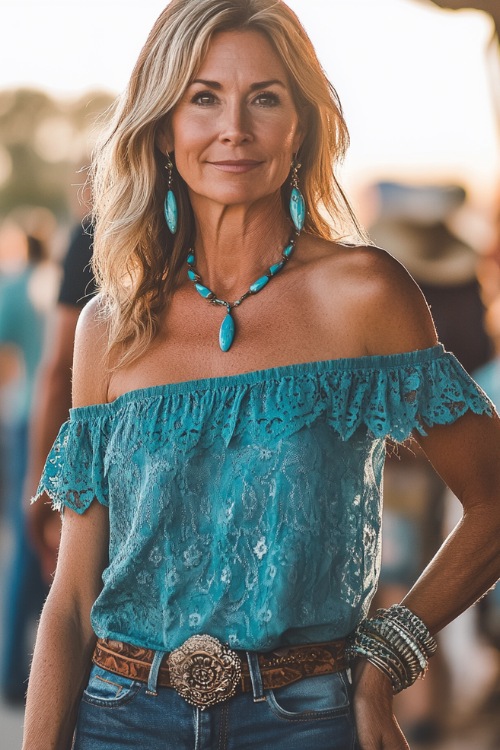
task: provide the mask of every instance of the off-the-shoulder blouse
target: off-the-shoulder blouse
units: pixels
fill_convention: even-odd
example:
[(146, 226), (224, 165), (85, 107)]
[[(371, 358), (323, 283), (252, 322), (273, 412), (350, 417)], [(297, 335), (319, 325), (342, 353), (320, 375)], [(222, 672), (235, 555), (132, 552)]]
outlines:
[(296, 364), (235, 375), (156, 386), (128, 392), (110, 403), (72, 409), (49, 455), (37, 493), (48, 492), (57, 508), (68, 507), (82, 514), (94, 500), (109, 507), (110, 536), (109, 563), (103, 574), (103, 587), (90, 616), (97, 635), (169, 652), (195, 633), (207, 633), (237, 649), (264, 650), (287, 644), (323, 641), (346, 636), (366, 615), (379, 575), (382, 479), (386, 438), (401, 441), (436, 424), (450, 424), (469, 410), (492, 415), (494, 407), (453, 356), (439, 346), (408, 353)]

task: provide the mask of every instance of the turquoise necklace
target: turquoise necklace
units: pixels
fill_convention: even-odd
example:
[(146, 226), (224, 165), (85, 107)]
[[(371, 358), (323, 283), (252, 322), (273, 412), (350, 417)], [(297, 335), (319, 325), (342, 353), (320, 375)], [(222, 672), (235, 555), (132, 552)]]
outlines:
[(293, 253), (298, 235), (298, 231), (285, 247), (282, 252), (280, 261), (269, 267), (265, 275), (258, 278), (240, 298), (233, 302), (229, 302), (218, 298), (216, 294), (202, 283), (202, 279), (196, 270), (194, 249), (189, 250), (187, 261), (188, 269), (187, 273), (189, 278), (194, 284), (196, 291), (205, 299), (216, 305), (226, 307), (226, 314), (219, 331), (219, 344), (222, 351), (227, 352), (230, 348), (235, 338), (236, 328), (232, 310), (240, 306), (244, 300), (262, 290), (274, 276), (280, 272)]

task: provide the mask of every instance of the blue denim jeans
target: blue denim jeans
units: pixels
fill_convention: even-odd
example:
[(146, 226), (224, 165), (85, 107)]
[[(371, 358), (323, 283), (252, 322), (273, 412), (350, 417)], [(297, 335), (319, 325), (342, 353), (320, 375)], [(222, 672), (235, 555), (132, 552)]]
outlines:
[(149, 685), (114, 674), (94, 665), (80, 704), (73, 750), (124, 750), (142, 748), (149, 750), (248, 750), (256, 748), (279, 750), (354, 750), (358, 748), (350, 700), (351, 687), (346, 672), (311, 677), (278, 689), (261, 691), (257, 662), (249, 659), (254, 692), (237, 695), (225, 702), (204, 710), (192, 707), (171, 688), (157, 688), (157, 695), (151, 695), (151, 679)]

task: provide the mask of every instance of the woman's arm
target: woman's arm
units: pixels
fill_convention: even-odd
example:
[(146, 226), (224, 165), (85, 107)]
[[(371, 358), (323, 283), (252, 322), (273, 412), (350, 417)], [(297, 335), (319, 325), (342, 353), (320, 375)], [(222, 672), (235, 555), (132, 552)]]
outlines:
[[(417, 439), (437, 471), (462, 503), (464, 510), (463, 518), (403, 601), (423, 621), (434, 634), (475, 602), (500, 577), (500, 421), (497, 417), (479, 416), (469, 412), (450, 425), (429, 428), (427, 437)], [(371, 267), (371, 294), (366, 295), (359, 309), (359, 320), (365, 323), (367, 350), (373, 354), (388, 354), (433, 346), (435, 339), (431, 317), (421, 293), (399, 264), (381, 251), (369, 252), (368, 263)], [(354, 704), (361, 750), (403, 750), (408, 747), (392, 714), (392, 689), (389, 679), (373, 665), (360, 659), (354, 670), (355, 692)]]
[(70, 750), (79, 700), (89, 671), (95, 639), (90, 623), (90, 610), (102, 586), (101, 573), (107, 561), (107, 510), (95, 500), (81, 517), (68, 508), (64, 510), (61, 541), (55, 578), (43, 610), (38, 630), (28, 690), (24, 733), (23, 750)]
[[(432, 633), (436, 633), (480, 598), (500, 577), (500, 421), (498, 417), (479, 416), (468, 412), (453, 424), (429, 429), (427, 437), (418, 439), (435, 468), (463, 505), (463, 517), (403, 601), (404, 605), (420, 617)], [(358, 728), (362, 750), (381, 747), (385, 750), (401, 750), (407, 746), (392, 716), (392, 688), (387, 678), (375, 667), (365, 661), (360, 661), (355, 670), (356, 694), (355, 704)], [(369, 744), (380, 737), (386, 744)]]
[[(40, 620), (28, 690), (23, 750), (70, 750), (79, 700), (89, 671), (95, 638), (90, 622), (90, 610), (102, 587), (101, 575), (108, 561), (108, 510), (95, 500), (81, 516), (67, 507), (64, 511), (61, 540), (55, 577)], [(104, 363), (105, 336), (93, 301), (86, 307), (77, 327), (73, 374), (73, 405), (79, 407), (105, 400), (107, 378)]]
[[(478, 416), (469, 411), (450, 425), (439, 425), (426, 429), (427, 437), (415, 437), (438, 473), (462, 503), (465, 515), (403, 602), (423, 620), (432, 633), (437, 632), (471, 605), (500, 577), (500, 421), (499, 417)], [(382, 251), (371, 248), (368, 261), (371, 265), (371, 294), (365, 294), (359, 307), (365, 323), (368, 351), (373, 354), (402, 352), (432, 346), (436, 341), (430, 312), (418, 288), (399, 263)]]
[(418, 441), (436, 470), (463, 505), (462, 518), (404, 600), (404, 604), (418, 615), (433, 633), (441, 629), (479, 599), (500, 578), (500, 421), (498, 417), (479, 416), (469, 412), (452, 425), (434, 427), (428, 431), (428, 437), (418, 437)]

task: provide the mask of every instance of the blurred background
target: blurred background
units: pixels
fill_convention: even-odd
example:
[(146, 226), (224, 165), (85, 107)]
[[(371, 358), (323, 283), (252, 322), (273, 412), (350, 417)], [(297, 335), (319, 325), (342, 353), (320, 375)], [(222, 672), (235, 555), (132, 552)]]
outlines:
[[(25, 683), (38, 615), (50, 582), (59, 525), (44, 510), (25, 511), (46, 453), (69, 408), (69, 370), (74, 330), (79, 312), (93, 290), (88, 266), (91, 250), (91, 229), (84, 219), (89, 209), (83, 184), (100, 117), (124, 86), (154, 20), (164, 7), (164, 0), (144, 0), (132, 6), (113, 0), (44, 0), (3, 0), (0, 11), (0, 749), (20, 747)], [(351, 148), (340, 175), (357, 213), (375, 241), (400, 259), (419, 282), (432, 308), (441, 339), (500, 407), (500, 2), (494, 0), (289, 0), (312, 38), (326, 72), (340, 94), (351, 135)], [(500, 595), (494, 591), (440, 635), (441, 648), (427, 677), (397, 699), (397, 714), (415, 750), (495, 750), (500, 748)], [(400, 450), (397, 458), (389, 457), (386, 473), (383, 569), (377, 604), (384, 606), (400, 598), (457, 519), (457, 505), (423, 458)]]

